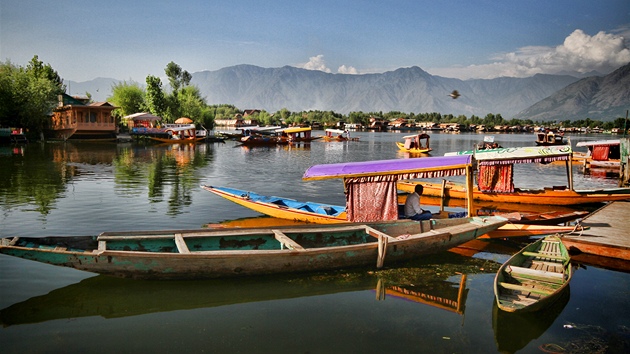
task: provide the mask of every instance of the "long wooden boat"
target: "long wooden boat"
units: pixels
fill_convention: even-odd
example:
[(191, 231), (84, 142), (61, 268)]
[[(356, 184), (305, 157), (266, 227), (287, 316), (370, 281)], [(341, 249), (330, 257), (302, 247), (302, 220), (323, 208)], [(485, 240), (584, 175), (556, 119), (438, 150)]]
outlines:
[(326, 141), (358, 141), (360, 137), (350, 137), (349, 131), (347, 130), (335, 129), (330, 128), (325, 130), (325, 134), (322, 138)]
[(294, 199), (271, 196), (266, 196), (247, 191), (225, 187), (203, 185), (201, 187), (205, 190), (215, 194), (235, 203), (263, 214), (278, 218), (311, 223), (324, 224), (343, 223), (347, 222), (345, 207), (327, 204), (310, 202), (301, 202)]
[(487, 212), (484, 214), (482, 210), (478, 210), (477, 214), (478, 216), (485, 215), (501, 216), (507, 218), (510, 223), (518, 224), (539, 225), (555, 225), (569, 223), (585, 217), (591, 212), (583, 210), (569, 211), (563, 211), (541, 212), (537, 213), (529, 212), (503, 212), (499, 211)]
[(145, 136), (154, 141), (167, 144), (191, 144), (202, 142), (206, 139), (206, 135), (198, 135), (195, 124), (165, 124), (165, 127), (158, 129), (159, 133), (149, 133)]
[(303, 142), (310, 142), (314, 140), (321, 139), (323, 136), (312, 136), (312, 127), (291, 127), (287, 128), (282, 128), (275, 131), (282, 137), (290, 143)]
[[(494, 173), (491, 169), (508, 168), (516, 163), (550, 163), (556, 161), (564, 161), (567, 165), (569, 179), (568, 186), (553, 186), (540, 189), (523, 189), (514, 187), (511, 180), (505, 180), (509, 173), (503, 173), (503, 178), (490, 179), (484, 178), (481, 188), (479, 182), (472, 188), (472, 198), (475, 200), (506, 203), (539, 204), (554, 205), (574, 205), (606, 202), (610, 201), (630, 199), (630, 188), (614, 188), (587, 190), (574, 190), (572, 180), (571, 158), (572, 150), (570, 146), (548, 146), (540, 147), (507, 148), (473, 152), (479, 167), (487, 170), (481, 175), (488, 176)], [(416, 184), (421, 183), (424, 188), (423, 195), (451, 198), (466, 198), (471, 190), (466, 186), (449, 182), (443, 184), (412, 181), (398, 181), (398, 190), (410, 193), (414, 190)], [(454, 153), (449, 153), (446, 155), (467, 155), (468, 151)], [(504, 183), (496, 184), (497, 180)]]
[[(232, 188), (203, 185), (203, 189), (249, 209), (278, 219), (320, 224), (331, 224), (348, 223), (345, 206), (309, 202), (303, 202), (292, 199), (273, 196), (266, 196), (247, 191)], [(552, 234), (578, 232), (585, 228), (581, 225), (564, 226), (556, 225), (570, 218), (564, 215), (554, 224), (547, 224), (542, 222), (552, 222), (552, 218), (547, 219), (542, 217), (538, 220), (530, 214), (527, 215), (531, 220), (541, 222), (541, 224), (528, 224), (523, 216), (516, 218), (514, 213), (496, 215), (507, 219), (508, 223), (481, 237), (488, 238), (498, 238), (527, 237)], [(434, 219), (461, 217), (458, 213), (435, 213)], [(576, 218), (587, 212), (568, 213)], [(277, 225), (282, 223), (278, 220)]]
[(101, 274), (123, 277), (146, 279), (170, 279), (205, 278), (330, 270), (339, 268), (375, 265), (378, 269), (388, 262), (406, 260), (419, 255), (439, 252), (476, 238), (505, 224), (508, 220), (498, 217), (472, 217), (474, 218), (416, 221), (294, 227), (237, 229), (116, 232), (102, 233), (97, 236), (46, 237), (40, 238), (15, 237), (0, 239), (0, 253), (59, 266), (64, 266)]
[(250, 136), (245, 136), (240, 139), (240, 144), (244, 146), (266, 146), (285, 145), (289, 143), (289, 141), (278, 136), (268, 135), (248, 135)]
[(494, 288), (496, 303), (499, 309), (509, 312), (526, 311), (537, 311), (554, 302), (569, 285), (572, 275), (572, 269), (568, 252), (557, 235), (552, 235), (538, 240), (522, 249), (501, 266), (495, 277)]
[(409, 153), (413, 153), (422, 154), (429, 153), (432, 149), (429, 144), (430, 140), (430, 136), (425, 133), (418, 134), (403, 136), (404, 143), (402, 142), (396, 142), (396, 144), (401, 151)]

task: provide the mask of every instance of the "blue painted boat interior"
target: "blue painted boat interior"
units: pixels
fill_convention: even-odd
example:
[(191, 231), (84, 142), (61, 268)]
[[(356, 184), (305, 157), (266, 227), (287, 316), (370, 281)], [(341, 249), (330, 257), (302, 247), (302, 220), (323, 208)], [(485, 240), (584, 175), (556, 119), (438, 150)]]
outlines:
[(252, 192), (236, 189), (225, 187), (220, 187), (212, 186), (214, 189), (238, 196), (245, 197), (253, 201), (268, 203), (271, 203), (293, 209), (298, 209), (319, 214), (326, 215), (336, 216), (345, 211), (345, 207), (327, 204), (310, 202), (303, 202), (292, 199), (273, 196), (264, 196)]

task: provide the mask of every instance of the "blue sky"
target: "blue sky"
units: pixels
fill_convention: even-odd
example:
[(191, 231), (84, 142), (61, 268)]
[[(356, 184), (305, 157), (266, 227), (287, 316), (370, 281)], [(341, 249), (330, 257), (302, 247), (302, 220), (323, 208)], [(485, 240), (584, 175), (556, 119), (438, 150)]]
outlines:
[(0, 60), (23, 66), (36, 54), (42, 62), (51, 64), (65, 80), (82, 81), (103, 77), (144, 82), (147, 75), (164, 76), (164, 68), (172, 60), (191, 73), (243, 64), (271, 67), (293, 66), (336, 73), (360, 74), (390, 71), (403, 67), (418, 66), (431, 74), (462, 79), (507, 76), (524, 77), (539, 73), (584, 72), (597, 71), (607, 73), (630, 61), (630, 0), (585, 1), (581, 0), (469, 1), (380, 1), (338, 0), (299, 1), (222, 0), (192, 1), (90, 1), (0, 0)]

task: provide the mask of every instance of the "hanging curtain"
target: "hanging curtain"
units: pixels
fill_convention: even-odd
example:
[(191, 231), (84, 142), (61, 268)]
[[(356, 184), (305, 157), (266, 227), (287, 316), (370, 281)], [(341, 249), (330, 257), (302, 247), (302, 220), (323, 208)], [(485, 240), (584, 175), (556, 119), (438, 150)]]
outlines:
[(480, 165), (478, 171), (478, 186), (480, 191), (485, 192), (494, 192), (501, 193), (514, 192), (513, 175), (513, 165), (509, 164), (507, 165)]
[(608, 160), (609, 155), (610, 147), (609, 145), (601, 145), (597, 146), (593, 147), (592, 159), (598, 161), (604, 161)]
[(345, 179), (346, 199), (346, 209), (348, 222), (367, 222), (389, 220), (398, 220), (398, 214), (396, 179), (390, 178), (381, 178), (386, 176), (377, 176), (368, 178), (364, 177), (357, 179)]

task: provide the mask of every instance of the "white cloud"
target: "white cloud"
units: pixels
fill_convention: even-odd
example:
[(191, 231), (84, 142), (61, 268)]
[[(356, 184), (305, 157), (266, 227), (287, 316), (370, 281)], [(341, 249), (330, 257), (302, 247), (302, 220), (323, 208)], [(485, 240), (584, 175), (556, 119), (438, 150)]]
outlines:
[(305, 63), (299, 67), (309, 70), (317, 70), (329, 73), (332, 71), (328, 68), (327, 69), (324, 59), (324, 55), (321, 54), (316, 56), (312, 57), (309, 58), (309, 62)]
[[(564, 40), (563, 44), (555, 47), (531, 46), (520, 48), (514, 52), (495, 55), (492, 59), (496, 61), (489, 64), (462, 67), (438, 68), (430, 70), (433, 74), (464, 79), (475, 78), (491, 78), (503, 76), (518, 77), (525, 77), (540, 73), (554, 74), (566, 72), (587, 73), (595, 70), (602, 73), (608, 73), (630, 62), (630, 51), (627, 46), (624, 36), (601, 32), (593, 36), (588, 35), (578, 28)], [(617, 32), (626, 35), (630, 34), (629, 29), (622, 29)]]
[(338, 73), (343, 74), (357, 74), (359, 73), (357, 69), (351, 66), (341, 65), (337, 70)]

